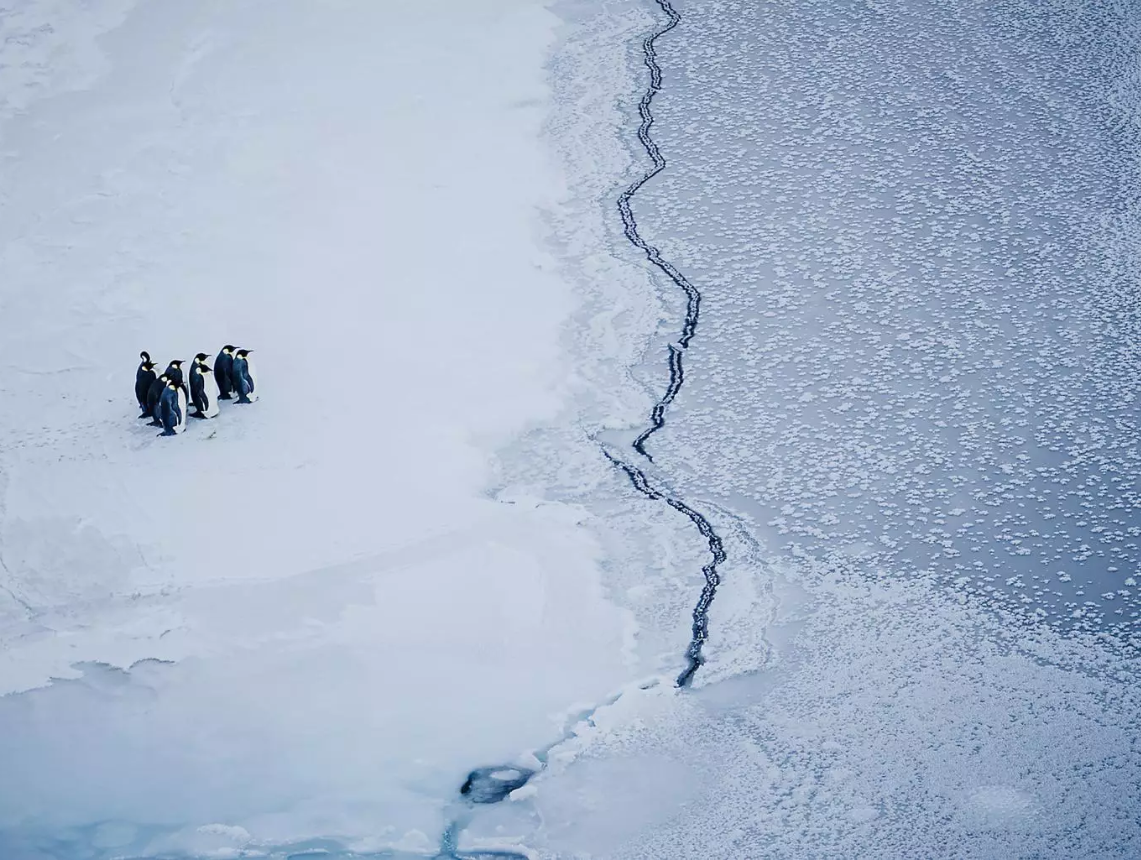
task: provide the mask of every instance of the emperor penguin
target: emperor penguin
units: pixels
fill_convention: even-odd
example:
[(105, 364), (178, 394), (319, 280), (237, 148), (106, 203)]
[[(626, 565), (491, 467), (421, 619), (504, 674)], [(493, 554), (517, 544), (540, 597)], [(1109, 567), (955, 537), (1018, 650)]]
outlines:
[(216, 357), (214, 368), (214, 373), (218, 387), (220, 400), (232, 400), (232, 393), (236, 388), (232, 377), (233, 355), (236, 348), (232, 345), (225, 345)]
[(185, 430), (187, 414), (187, 400), (183, 387), (177, 384), (174, 379), (169, 379), (160, 399), (159, 408), (164, 429), (160, 436), (173, 436), (181, 433)]
[(183, 387), (185, 383), (182, 367), (183, 360), (172, 360), (169, 364), (165, 372), (166, 375), (175, 382), (178, 386)]
[(149, 423), (149, 426), (162, 426), (161, 417), (159, 407), (160, 401), (169, 381), (169, 377), (164, 373), (153, 382), (148, 390), (147, 397), (147, 409), (148, 413), (152, 419)]
[(201, 403), (199, 411), (193, 415), (198, 418), (207, 419), (216, 417), (219, 413), (218, 399), (219, 395), (218, 386), (215, 379), (215, 375), (210, 367), (203, 364), (198, 368)]
[(188, 403), (190, 399), (189, 389), (186, 383), (182, 366), (185, 363), (181, 360), (172, 360), (168, 366), (166, 373), (171, 380), (181, 389), (184, 396)]
[(234, 353), (232, 374), (236, 391), (239, 395), (238, 403), (252, 403), (258, 399), (256, 370), (248, 354), (254, 350), (240, 349)]
[(147, 406), (147, 395), (150, 387), (157, 377), (154, 369), (155, 365), (150, 359), (149, 354), (144, 351), (140, 353), (141, 362), (136, 372), (135, 390), (136, 398), (142, 413), (139, 417), (149, 417), (150, 413)]
[(205, 366), (206, 354), (200, 353), (194, 357), (189, 374), (189, 385), (190, 401), (195, 410), (194, 415), (198, 417), (204, 408), (202, 397), (203, 393), (202, 370)]

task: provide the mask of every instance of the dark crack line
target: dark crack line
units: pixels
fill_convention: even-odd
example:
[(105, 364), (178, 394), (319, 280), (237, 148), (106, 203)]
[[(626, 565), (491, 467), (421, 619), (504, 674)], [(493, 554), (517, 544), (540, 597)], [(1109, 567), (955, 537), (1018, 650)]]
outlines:
[[(626, 238), (646, 255), (647, 260), (686, 293), (687, 305), (681, 332), (677, 340), (668, 346), (669, 383), (664, 393), (652, 409), (649, 425), (631, 444), (638, 454), (654, 462), (644, 446), (650, 437), (664, 426), (666, 411), (684, 385), (684, 355), (696, 331), (700, 315), (702, 294), (679, 270), (661, 256), (660, 250), (641, 236), (631, 205), (633, 198), (642, 187), (665, 169), (667, 162), (650, 133), (654, 120), (650, 105), (662, 86), (662, 71), (657, 59), (655, 44), (658, 39), (678, 26), (682, 18), (667, 0), (655, 0), (667, 17), (667, 22), (643, 40), (644, 61), (650, 75), (650, 82), (639, 103), (640, 124), (637, 137), (653, 163), (651, 168), (622, 192), (617, 202)], [(702, 652), (709, 630), (708, 613), (721, 581), (718, 568), (727, 558), (723, 542), (706, 517), (684, 502), (654, 488), (644, 471), (604, 450), (605, 456), (628, 477), (635, 489), (650, 499), (662, 501), (689, 518), (707, 542), (712, 559), (703, 566), (704, 585), (692, 614), (692, 637), (686, 652), (686, 667), (675, 681), (678, 687), (688, 687), (704, 661)]]
[[(652, 161), (652, 167), (622, 192), (617, 201), (627, 239), (645, 254), (649, 261), (685, 292), (687, 299), (686, 313), (679, 338), (668, 346), (669, 385), (651, 412), (650, 425), (631, 445), (637, 453), (652, 462), (652, 457), (645, 449), (645, 442), (664, 425), (666, 411), (684, 384), (683, 356), (695, 334), (700, 314), (701, 294), (672, 264), (662, 258), (660, 251), (641, 237), (631, 206), (632, 199), (642, 187), (666, 167), (666, 161), (650, 134), (653, 118), (650, 108), (653, 98), (661, 90), (662, 74), (655, 52), (655, 41), (676, 27), (682, 19), (667, 0), (655, 0), (667, 17), (666, 23), (643, 40), (644, 61), (650, 75), (650, 83), (639, 103), (640, 124), (637, 137)], [(693, 611), (692, 637), (685, 654), (686, 666), (676, 679), (676, 687), (687, 688), (703, 663), (702, 648), (708, 637), (708, 613), (721, 581), (718, 568), (727, 558), (722, 540), (705, 516), (683, 501), (655, 488), (641, 469), (603, 448), (603, 453), (614, 466), (625, 474), (635, 489), (649, 499), (663, 502), (690, 519), (707, 542), (711, 558), (703, 567), (704, 585)], [(550, 751), (571, 737), (574, 723), (557, 742), (535, 752), (538, 770), (509, 765), (476, 768), (470, 772), (459, 791), (465, 812), (453, 817), (443, 833), (438, 857), (447, 860), (474, 857), (516, 858), (524, 856), (508, 851), (472, 855), (457, 853), (458, 840), (475, 806), (499, 803), (515, 789), (524, 785), (540, 770), (545, 769)], [(617, 696), (579, 715), (579, 720), (590, 720), (599, 708), (617, 701)]]
[(700, 314), (701, 294), (680, 271), (663, 258), (659, 249), (642, 239), (630, 203), (641, 188), (665, 169), (667, 162), (650, 133), (654, 120), (650, 105), (662, 86), (662, 72), (657, 60), (655, 46), (657, 39), (674, 29), (682, 19), (667, 0), (655, 0), (667, 16), (667, 23), (644, 39), (643, 45), (644, 61), (650, 73), (650, 82), (639, 103), (640, 124), (637, 137), (652, 161), (652, 167), (620, 194), (617, 203), (622, 220), (626, 239), (645, 254), (650, 263), (660, 270), (686, 293), (687, 306), (681, 333), (676, 343), (669, 345), (669, 359), (670, 381), (665, 393), (654, 408), (651, 417), (651, 425), (634, 442), (635, 451), (653, 461), (643, 446), (649, 437), (664, 425), (665, 411), (680, 390), (684, 381), (683, 354), (694, 335)]
[(708, 638), (708, 613), (721, 581), (718, 566), (728, 559), (722, 541), (704, 516), (684, 502), (663, 493), (654, 488), (641, 470), (604, 450), (604, 455), (627, 476), (634, 488), (651, 500), (660, 500), (683, 514), (692, 521), (707, 542), (712, 559), (701, 568), (705, 582), (692, 614), (693, 619), (691, 640), (685, 652), (687, 665), (675, 681), (678, 687), (688, 687), (704, 661), (702, 654), (703, 645)]

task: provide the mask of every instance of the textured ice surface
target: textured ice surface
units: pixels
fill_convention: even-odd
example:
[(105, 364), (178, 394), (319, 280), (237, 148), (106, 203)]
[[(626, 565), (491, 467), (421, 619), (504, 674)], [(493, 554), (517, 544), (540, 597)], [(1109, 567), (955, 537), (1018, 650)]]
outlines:
[[(686, 388), (652, 445), (657, 477), (703, 508), (730, 541), (730, 563), (712, 612), (708, 659), (690, 696), (660, 686), (623, 697), (551, 754), (552, 766), (528, 783), (541, 823), (530, 841), (544, 857), (688, 858), (1135, 857), (1141, 850), (1134, 786), (1140, 778), (1137, 661), (1074, 627), (1130, 634), (1133, 607), (1057, 630), (997, 612), (1000, 595), (947, 588), (956, 549), (928, 539), (956, 516), (987, 526), (963, 536), (989, 576), (1015, 596), (1025, 558), (996, 538), (1020, 516), (1065, 525), (1038, 533), (1040, 556), (1076, 554), (1067, 535), (1119, 517), (1123, 535), (1100, 542), (1069, 578), (1118, 576), (1127, 591), (1133, 522), (1129, 368), (1107, 361), (1103, 309), (1128, 300), (1129, 249), (1121, 244), (1132, 148), (1105, 102), (1130, 103), (1127, 67), (1132, 7), (1024, 8), (979, 5), (681, 2), (682, 26), (657, 45), (666, 80), (654, 129), (670, 167), (635, 203), (640, 227), (704, 291), (703, 320), (687, 359)], [(1073, 443), (1100, 416), (1112, 429), (1097, 440), (1116, 447), (1094, 466)], [(1031, 606), (1056, 621), (1080, 593), (1032, 593)], [(666, 282), (660, 337), (676, 337), (683, 302)], [(665, 349), (638, 372), (657, 391), (665, 385)], [(988, 142), (1010, 159), (1009, 175), (983, 161)], [(485, 827), (526, 826), (505, 809)], [(1055, 134), (1042, 103), (1070, 119)], [(990, 213), (994, 222), (970, 227), (971, 213)], [(1009, 111), (1025, 113), (1014, 131), (1004, 125)], [(1042, 347), (1062, 352), (1056, 363), (1038, 355)]]
[(1068, 624), (1132, 635), (1138, 622), (1139, 467), (1136, 231), (1138, 6), (1128, 3), (1073, 5), (1020, 2), (737, 2), (681, 3), (686, 22), (659, 47), (668, 82), (656, 106), (656, 136), (671, 166), (635, 203), (645, 233), (702, 289), (706, 299), (678, 413), (650, 445), (660, 459), (689, 469), (694, 487), (747, 509), (762, 523), (770, 547), (830, 557), (859, 556), (866, 567), (897, 575), (929, 571), (975, 594), (993, 595)]
[(862, 575), (829, 574), (821, 578), (829, 592), (783, 613), (778, 622), (792, 625), (795, 644), (783, 647), (764, 672), (709, 685), (687, 697), (658, 696), (590, 740), (562, 773), (535, 783), (550, 857), (581, 856), (576, 849), (618, 858), (910, 857), (987, 858), (1135, 857), (1141, 849), (1135, 786), (1141, 775), (1135, 714), (1141, 705), (1136, 671), (1055, 641), (1040, 643), (996, 631), (985, 614), (948, 608), (934, 591), (903, 582), (869, 586)]
[[(677, 336), (681, 305), (622, 238), (614, 197), (645, 165), (633, 135), (645, 80), (640, 40), (662, 18), (642, 0), (563, 0), (546, 129), (562, 173), (537, 160), (541, 53), (553, 22), (533, 5), (225, 3), (81, 9), (43, 1), (17, 16), (4, 133), (3, 284), (0, 392), (23, 409), (0, 411), (0, 635), (0, 702), (0, 854), (20, 860), (172, 856), (683, 858), (1138, 857), (1138, 668), (1088, 635), (1064, 639), (1046, 625), (1006, 624), (978, 594), (944, 587), (967, 558), (964, 586), (1027, 595), (1031, 608), (1102, 629), (1088, 596), (1129, 636), (1135, 454), (1129, 446), (1131, 144), (1133, 6), (679, 1), (684, 24), (658, 45), (665, 76), (655, 129), (671, 167), (635, 201), (641, 227), (707, 296), (683, 394), (653, 442), (653, 480), (706, 511), (729, 553), (696, 690), (674, 690), (707, 548), (683, 515), (638, 496), (599, 452), (639, 432), (666, 379), (662, 339)], [(276, 350), (257, 413), (169, 453), (123, 434), (136, 339), (155, 338), (193, 355), (200, 330), (221, 342), (235, 325)], [(223, 569), (198, 562), (192, 516), (239, 491), (255, 542), (223, 541)], [(495, 803), (467, 803), (457, 790), (477, 767), (534, 776)], [(319, 361), (329, 344), (352, 372), (368, 372), (368, 396)], [(1077, 594), (1085, 577), (1100, 578), (1115, 600)], [(209, 304), (221, 283), (256, 300)], [(1031, 578), (1055, 554), (1051, 584)]]

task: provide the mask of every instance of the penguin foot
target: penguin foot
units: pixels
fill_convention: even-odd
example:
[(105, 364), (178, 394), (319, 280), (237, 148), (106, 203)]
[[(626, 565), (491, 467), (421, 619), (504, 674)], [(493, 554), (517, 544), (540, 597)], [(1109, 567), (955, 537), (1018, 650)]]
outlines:
[(202, 419), (206, 419), (207, 416), (201, 412), (191, 413), (190, 416), (191, 418)]
[(253, 401), (248, 398), (244, 397), (240, 397), (237, 401), (238, 404), (251, 404)]
[(233, 399), (232, 395), (228, 394), (219, 394), (218, 399), (221, 400), (231, 400)]
[(163, 426), (161, 422), (156, 420), (149, 421), (147, 426), (152, 426), (159, 427)]
[(177, 435), (175, 431), (171, 430), (164, 430), (163, 432), (156, 435), (160, 437), (173, 436)]

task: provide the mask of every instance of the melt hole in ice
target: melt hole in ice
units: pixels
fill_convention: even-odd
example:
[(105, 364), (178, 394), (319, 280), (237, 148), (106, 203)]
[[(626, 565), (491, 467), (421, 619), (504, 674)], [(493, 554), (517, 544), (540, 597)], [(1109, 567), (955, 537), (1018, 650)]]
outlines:
[(473, 803), (486, 804), (496, 803), (504, 799), (512, 792), (525, 785), (535, 771), (523, 768), (498, 766), (479, 768), (471, 771), (460, 789), (460, 794)]

